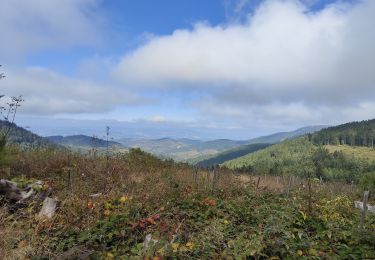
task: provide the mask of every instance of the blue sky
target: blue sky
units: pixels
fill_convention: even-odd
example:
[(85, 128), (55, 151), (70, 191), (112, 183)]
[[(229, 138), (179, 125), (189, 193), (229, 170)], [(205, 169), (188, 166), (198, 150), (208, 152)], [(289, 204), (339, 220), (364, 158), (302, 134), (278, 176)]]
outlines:
[[(36, 122), (34, 128), (40, 130), (37, 123), (59, 118), (82, 120), (97, 120), (99, 126), (103, 120), (116, 120), (134, 124), (148, 121), (147, 128), (176, 127), (175, 137), (189, 137), (184, 129), (194, 129), (194, 137), (208, 139), (211, 135), (202, 129), (212, 129), (215, 137), (242, 139), (315, 124), (336, 124), (348, 121), (372, 118), (375, 113), (375, 77), (372, 73), (375, 69), (375, 3), (370, 0), (355, 1), (315, 0), (161, 0), (113, 1), (95, 0), (29, 0), (3, 0), (0, 12), (0, 27), (2, 34), (0, 45), (0, 63), (8, 77), (0, 82), (0, 87), (6, 95), (22, 95), (26, 98), (19, 116), (19, 124)], [(201, 128), (202, 136), (196, 136)]]

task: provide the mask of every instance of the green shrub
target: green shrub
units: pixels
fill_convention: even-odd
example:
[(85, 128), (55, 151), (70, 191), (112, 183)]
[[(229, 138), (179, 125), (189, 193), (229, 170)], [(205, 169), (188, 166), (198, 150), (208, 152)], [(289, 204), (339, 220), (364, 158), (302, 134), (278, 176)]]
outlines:
[(363, 175), (360, 179), (360, 183), (361, 187), (365, 190), (371, 190), (369, 191), (373, 194), (375, 194), (375, 172), (370, 172), (372, 173), (367, 173)]

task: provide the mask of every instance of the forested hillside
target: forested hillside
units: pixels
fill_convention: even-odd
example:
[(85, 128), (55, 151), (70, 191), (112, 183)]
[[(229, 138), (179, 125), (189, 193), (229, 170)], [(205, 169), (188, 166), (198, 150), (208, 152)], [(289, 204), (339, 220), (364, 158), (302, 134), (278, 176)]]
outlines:
[(294, 139), (285, 141), (281, 143), (270, 146), (262, 150), (225, 162), (223, 165), (233, 169), (238, 169), (247, 170), (253, 173), (265, 173), (270, 174), (293, 173), (297, 174), (300, 173), (302, 163), (306, 164), (306, 158), (311, 157), (312, 154), (315, 148), (313, 144), (305, 137), (301, 137)]
[(314, 144), (324, 144), (341, 145), (345, 144), (353, 146), (363, 146), (374, 147), (375, 131), (375, 119), (363, 121), (348, 123), (333, 127), (326, 128), (322, 130), (311, 135), (312, 140)]
[(221, 164), (225, 162), (226, 161), (230, 160), (249, 154), (265, 148), (271, 145), (272, 144), (264, 143), (260, 143), (256, 144), (252, 144), (240, 146), (236, 148), (225, 151), (214, 156), (203, 160), (196, 163), (197, 166), (204, 167), (208, 167)]
[(328, 180), (343, 180), (347, 182), (360, 182), (364, 177), (371, 178), (367, 174), (373, 175), (375, 168), (375, 150), (371, 148), (343, 146), (319, 146), (315, 145), (305, 136), (293, 140), (289, 140), (266, 148), (257, 152), (226, 162), (223, 165), (233, 169), (238, 169), (255, 174), (262, 174), (281, 175), (288, 174), (303, 176), (311, 176)]
[(13, 123), (13, 124), (3, 120), (0, 120), (0, 133), (4, 133), (9, 131), (8, 139), (8, 143), (13, 144), (17, 144), (24, 147), (40, 148), (41, 147), (58, 147), (58, 146), (46, 138), (37, 135), (21, 127), (20, 127)]

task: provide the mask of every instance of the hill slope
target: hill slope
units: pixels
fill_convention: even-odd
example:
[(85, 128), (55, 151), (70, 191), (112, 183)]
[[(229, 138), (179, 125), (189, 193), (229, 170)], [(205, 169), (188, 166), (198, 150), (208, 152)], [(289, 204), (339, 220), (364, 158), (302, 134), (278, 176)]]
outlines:
[(210, 156), (203, 157), (197, 158), (190, 160), (190, 162), (199, 166), (206, 167), (224, 163), (225, 162), (257, 151), (265, 148), (272, 144), (278, 143), (283, 141), (289, 139), (295, 138), (308, 133), (313, 133), (325, 127), (326, 126), (319, 125), (317, 126), (309, 126), (297, 129), (293, 131), (287, 132), (281, 132), (266, 136), (256, 138), (248, 140), (245, 145), (238, 146), (220, 153)]
[(331, 144), (335, 145), (340, 144), (348, 144), (354, 146), (369, 146), (373, 147), (375, 143), (375, 119), (356, 122), (352, 122), (332, 127), (326, 128), (312, 135), (312, 139), (315, 144)]
[(265, 148), (271, 145), (272, 144), (263, 143), (259, 143), (257, 144), (251, 144), (245, 145), (225, 151), (218, 154), (212, 157), (198, 162), (198, 163), (195, 164), (200, 167), (208, 167), (224, 163), (224, 162), (252, 153)]
[(17, 144), (26, 147), (31, 147), (35, 148), (40, 147), (52, 148), (56, 148), (59, 146), (52, 142), (47, 138), (42, 137), (35, 134), (23, 128), (18, 126), (14, 123), (12, 124), (6, 121), (0, 120), (0, 133), (2, 133), (6, 131), (10, 126), (10, 130), (8, 138), (8, 142), (12, 144)]
[(292, 140), (287, 140), (278, 144), (273, 145), (257, 152), (246, 155), (223, 163), (223, 165), (233, 169), (241, 169), (245, 168), (258, 173), (265, 173), (276, 174), (284, 172), (296, 172), (301, 164), (305, 162), (306, 158), (311, 158), (312, 153), (317, 148), (305, 137), (300, 137)]
[[(92, 137), (84, 135), (74, 135), (70, 136), (49, 136), (48, 139), (57, 144), (65, 147), (71, 150), (84, 154), (88, 153), (91, 151), (96, 151), (100, 153), (100, 154), (104, 154), (107, 150), (107, 141), (96, 137)], [(108, 147), (112, 153), (122, 152), (126, 152), (129, 150), (124, 146), (117, 142), (112, 141), (108, 141)]]
[(248, 144), (261, 143), (272, 143), (270, 144), (276, 143), (289, 139), (304, 135), (309, 133), (313, 133), (321, 130), (322, 129), (328, 127), (325, 125), (318, 125), (316, 126), (309, 126), (303, 127), (293, 131), (287, 132), (281, 132), (277, 133), (248, 140)]
[(270, 174), (277, 175), (284, 174), (305, 175), (310, 174), (318, 178), (322, 178), (328, 180), (343, 180), (349, 182), (358, 182), (362, 177), (375, 171), (375, 151), (373, 148), (342, 145), (332, 146), (334, 145), (324, 146), (314, 145), (306, 135), (292, 140), (288, 140), (281, 143), (270, 146), (260, 151), (237, 158), (233, 160), (227, 161), (222, 164), (232, 169), (240, 169), (251, 173), (260, 174)]

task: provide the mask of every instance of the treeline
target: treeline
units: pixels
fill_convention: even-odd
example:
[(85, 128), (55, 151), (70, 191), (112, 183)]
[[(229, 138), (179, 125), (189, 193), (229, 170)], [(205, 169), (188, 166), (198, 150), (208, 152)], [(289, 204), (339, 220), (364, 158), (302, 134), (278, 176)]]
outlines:
[(315, 178), (320, 178), (326, 181), (340, 180), (349, 183), (359, 183), (364, 178), (365, 174), (375, 175), (375, 161), (371, 160), (364, 156), (352, 156), (341, 151), (330, 152), (323, 146), (318, 146), (314, 145), (305, 137), (301, 137), (296, 139), (286, 141), (282, 143), (271, 146), (252, 154), (224, 163), (225, 166), (245, 173), (261, 175), (263, 174), (274, 175), (295, 175), (303, 177), (309, 176)]
[(353, 122), (333, 127), (326, 128), (320, 131), (313, 134), (309, 134), (309, 140), (318, 145), (342, 145), (361, 146), (374, 147), (375, 141), (375, 119), (371, 119), (373, 120), (369, 120), (358, 122)]

